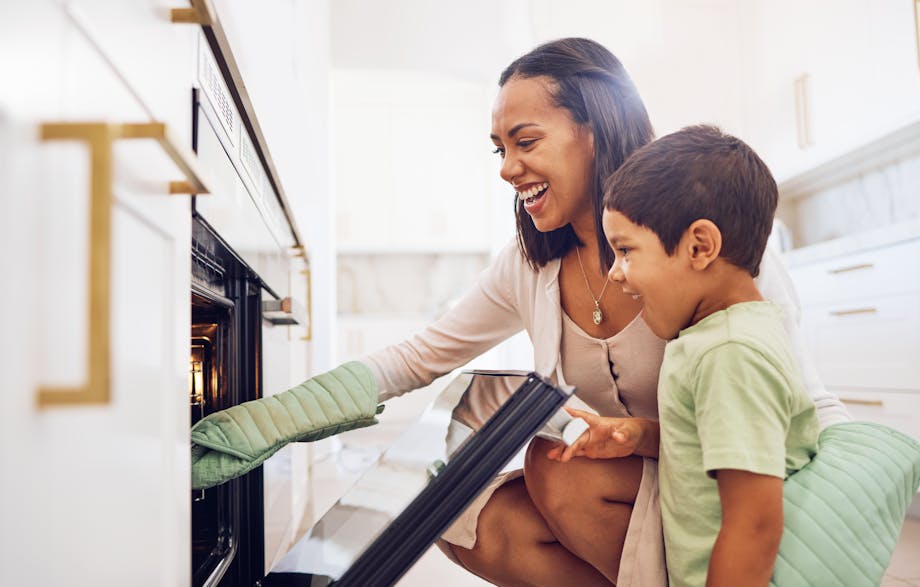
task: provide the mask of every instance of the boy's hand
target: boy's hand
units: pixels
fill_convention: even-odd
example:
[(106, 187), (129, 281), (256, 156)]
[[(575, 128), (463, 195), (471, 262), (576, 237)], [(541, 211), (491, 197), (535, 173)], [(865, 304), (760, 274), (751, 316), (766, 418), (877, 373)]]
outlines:
[(636, 418), (619, 418), (605, 417), (566, 407), (566, 411), (574, 417), (580, 417), (589, 425), (588, 429), (570, 446), (557, 445), (547, 453), (548, 458), (562, 462), (567, 462), (577, 455), (595, 459), (616, 458), (649, 451), (641, 451), (640, 448), (648, 444), (650, 427), (654, 425), (654, 454), (643, 454), (657, 458), (657, 422)]

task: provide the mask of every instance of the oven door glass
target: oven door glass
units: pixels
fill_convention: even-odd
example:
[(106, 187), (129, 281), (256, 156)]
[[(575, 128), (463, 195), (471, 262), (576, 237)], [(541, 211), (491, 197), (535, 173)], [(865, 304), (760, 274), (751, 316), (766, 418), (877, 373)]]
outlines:
[(455, 378), (422, 414), (312, 528), (272, 570), (262, 585), (357, 586), (394, 584), (449, 526), (567, 399), (573, 389), (562, 390), (534, 373), (519, 372), (466, 371)]

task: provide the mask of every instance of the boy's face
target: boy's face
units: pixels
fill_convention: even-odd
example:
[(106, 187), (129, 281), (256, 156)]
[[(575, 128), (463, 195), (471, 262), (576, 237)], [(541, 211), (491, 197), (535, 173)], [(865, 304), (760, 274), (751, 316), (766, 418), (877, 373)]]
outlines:
[(672, 257), (667, 254), (658, 236), (648, 228), (636, 225), (618, 211), (604, 210), (602, 222), (606, 238), (615, 253), (615, 261), (609, 273), (610, 279), (620, 284), (624, 292), (643, 302), (643, 318), (656, 336), (666, 340), (675, 339), (679, 331), (691, 324), (698, 303), (690, 293), (694, 275), (683, 248), (680, 244)]

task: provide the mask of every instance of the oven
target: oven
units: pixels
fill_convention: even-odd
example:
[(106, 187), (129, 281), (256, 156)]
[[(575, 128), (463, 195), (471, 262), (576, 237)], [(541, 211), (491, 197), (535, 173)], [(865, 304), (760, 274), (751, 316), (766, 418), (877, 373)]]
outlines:
[[(197, 83), (193, 91), (193, 147), (209, 181), (210, 193), (192, 198), (192, 257), (189, 386), (190, 425), (212, 412), (288, 389), (303, 379), (307, 354), (297, 357), (299, 338), (292, 329), (306, 321), (306, 311), (291, 296), (292, 282), (302, 271), (304, 261), (296, 256), (301, 250), (250, 134), (252, 123), (237, 105), (239, 97), (223, 73), (227, 65), (202, 33), (198, 42)], [(306, 482), (294, 487), (292, 450), (282, 450), (251, 473), (219, 486), (191, 493), (192, 586), (258, 586), (272, 562), (286, 552), (302, 513), (295, 511), (293, 494), (306, 492)]]
[[(203, 218), (197, 216), (193, 218), (192, 241), (192, 272), (189, 388), (190, 424), (193, 425), (205, 415), (261, 396), (260, 363), (261, 286), (259, 279), (233, 252)], [(192, 585), (252, 585), (261, 578), (263, 567), (263, 481), (261, 468), (250, 474), (213, 488), (191, 492)]]

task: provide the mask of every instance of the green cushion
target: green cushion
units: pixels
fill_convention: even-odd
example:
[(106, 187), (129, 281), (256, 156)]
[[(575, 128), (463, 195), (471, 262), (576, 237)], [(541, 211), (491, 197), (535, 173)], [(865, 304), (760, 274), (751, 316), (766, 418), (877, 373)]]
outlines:
[(368, 426), (377, 422), (375, 415), (379, 414), (377, 384), (370, 369), (361, 362), (348, 362), (330, 371), (316, 376), (293, 388), (279, 394), (240, 404), (206, 416), (192, 428), (192, 488), (197, 489), (212, 487), (249, 472), (290, 442), (314, 441), (349, 430)]
[(837, 585), (876, 587), (880, 584), (898, 539), (907, 509), (920, 483), (920, 443), (886, 426), (862, 422), (851, 422), (830, 426), (821, 433), (818, 453), (810, 463), (787, 479), (784, 485), (784, 513), (785, 527), (771, 584), (780, 587), (808, 587)]

